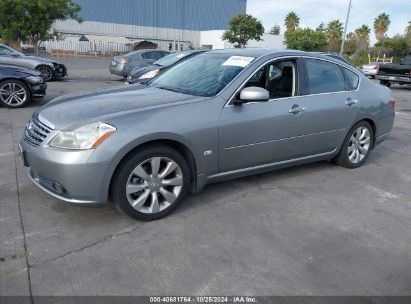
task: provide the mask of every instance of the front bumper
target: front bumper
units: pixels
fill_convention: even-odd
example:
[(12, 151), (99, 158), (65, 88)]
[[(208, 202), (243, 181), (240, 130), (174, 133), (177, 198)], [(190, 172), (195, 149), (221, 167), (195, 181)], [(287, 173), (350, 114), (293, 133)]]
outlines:
[(105, 203), (107, 199), (107, 188), (104, 184), (104, 177), (107, 164), (103, 163), (92, 163), (88, 162), (90, 156), (94, 150), (78, 151), (66, 151), (49, 147), (41, 147), (34, 146), (27, 142), (23, 138), (19, 144), (19, 153), (23, 163), (27, 167), (29, 177), (35, 185), (48, 194), (58, 199), (69, 203), (83, 205), (100, 205)]
[(361, 69), (362, 73), (367, 76), (375, 76), (377, 74), (377, 70), (369, 70)]
[(61, 64), (54, 64), (54, 78), (59, 79), (64, 78), (62, 77), (68, 76), (67, 69), (65, 65)]
[(32, 93), (34, 97), (44, 97), (46, 94), (47, 84), (45, 83), (41, 84), (32, 84), (30, 85)]

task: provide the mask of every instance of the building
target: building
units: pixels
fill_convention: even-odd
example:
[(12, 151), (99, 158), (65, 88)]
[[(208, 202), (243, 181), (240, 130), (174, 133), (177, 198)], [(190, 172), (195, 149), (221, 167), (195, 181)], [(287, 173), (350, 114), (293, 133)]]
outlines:
[[(228, 21), (234, 15), (246, 13), (247, 0), (76, 0), (83, 7), (79, 15), (85, 20), (80, 24), (73, 20), (58, 21), (53, 25), (54, 29), (61, 34), (64, 39), (60, 44), (69, 44), (73, 45), (79, 40), (84, 47), (98, 48), (98, 44), (105, 45), (112, 44), (112, 51), (124, 51), (120, 48), (127, 44), (135, 47), (142, 42), (146, 47), (151, 43), (153, 47), (172, 51), (186, 49), (191, 45), (196, 48), (203, 46), (214, 48), (208, 39), (206, 44), (201, 42), (202, 33), (223, 31), (228, 28)], [(221, 41), (221, 35), (216, 39)]]

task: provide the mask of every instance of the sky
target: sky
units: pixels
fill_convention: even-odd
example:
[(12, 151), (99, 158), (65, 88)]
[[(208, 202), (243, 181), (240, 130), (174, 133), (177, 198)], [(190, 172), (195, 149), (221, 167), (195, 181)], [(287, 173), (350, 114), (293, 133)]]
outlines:
[[(273, 25), (278, 24), (282, 28), (281, 32), (284, 33), (284, 19), (288, 12), (295, 11), (300, 18), (300, 27), (310, 27), (315, 29), (321, 22), (327, 23), (334, 19), (338, 19), (345, 23), (349, 0), (269, 0), (247, 0), (247, 13), (252, 15), (262, 21), (267, 33)], [(352, 0), (352, 4), (351, 9), (347, 32), (352, 31), (364, 24), (368, 25), (371, 29), (371, 43), (375, 42), (375, 37), (373, 27), (374, 18), (379, 14), (385, 12), (390, 16), (391, 22), (387, 35), (404, 34), (409, 21), (411, 21), (411, 0)]]

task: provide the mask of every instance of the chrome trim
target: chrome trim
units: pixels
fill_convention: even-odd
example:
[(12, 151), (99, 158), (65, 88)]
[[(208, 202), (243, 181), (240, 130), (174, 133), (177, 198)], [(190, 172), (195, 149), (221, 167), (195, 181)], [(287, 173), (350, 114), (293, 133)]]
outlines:
[[(226, 103), (224, 107), (230, 107), (235, 105), (231, 104), (233, 98), (248, 81), (250, 79), (257, 73), (260, 68), (272, 61), (280, 60), (285, 59), (294, 58), (313, 59), (320, 60), (336, 64), (351, 71), (356, 74), (359, 78), (359, 83), (358, 81), (357, 89), (353, 90), (348, 90), (332, 92), (302, 95), (294, 96), (284, 97), (269, 99), (267, 102), (280, 100), (288, 98), (294, 98), (310, 96), (315, 96), (319, 95), (332, 94), (344, 92), (358, 92), (362, 81), (361, 77), (366, 75), (361, 75), (351, 67), (345, 65), (339, 62), (334, 61), (326, 58), (322, 58), (304, 55), (291, 55), (289, 56), (283, 56), (269, 59), (256, 68), (254, 72), (248, 77), (242, 83), (235, 91)], [(261, 103), (259, 102), (253, 102), (251, 103), (245, 103), (241, 105), (243, 106), (249, 104)], [(245, 68), (242, 72), (246, 70)]]
[(215, 180), (220, 180), (220, 178), (225, 178), (226, 176), (247, 175), (251, 174), (255, 171), (269, 171), (277, 167), (282, 165), (286, 165), (292, 163), (296, 163), (300, 161), (304, 161), (312, 159), (316, 159), (334, 154), (339, 148), (339, 147), (331, 151), (313, 155), (296, 158), (288, 160), (271, 163), (240, 169), (223, 172), (208, 176), (207, 178), (207, 182), (212, 182)]

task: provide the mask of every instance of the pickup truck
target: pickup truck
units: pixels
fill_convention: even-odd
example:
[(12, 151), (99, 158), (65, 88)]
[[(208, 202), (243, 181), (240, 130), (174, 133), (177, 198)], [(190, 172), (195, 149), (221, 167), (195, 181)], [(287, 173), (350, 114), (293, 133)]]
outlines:
[(384, 64), (379, 66), (379, 69), (376, 75), (376, 79), (380, 80), (380, 84), (390, 87), (392, 83), (397, 83), (401, 85), (407, 84), (411, 86), (411, 54), (405, 57), (401, 60), (401, 64)]

